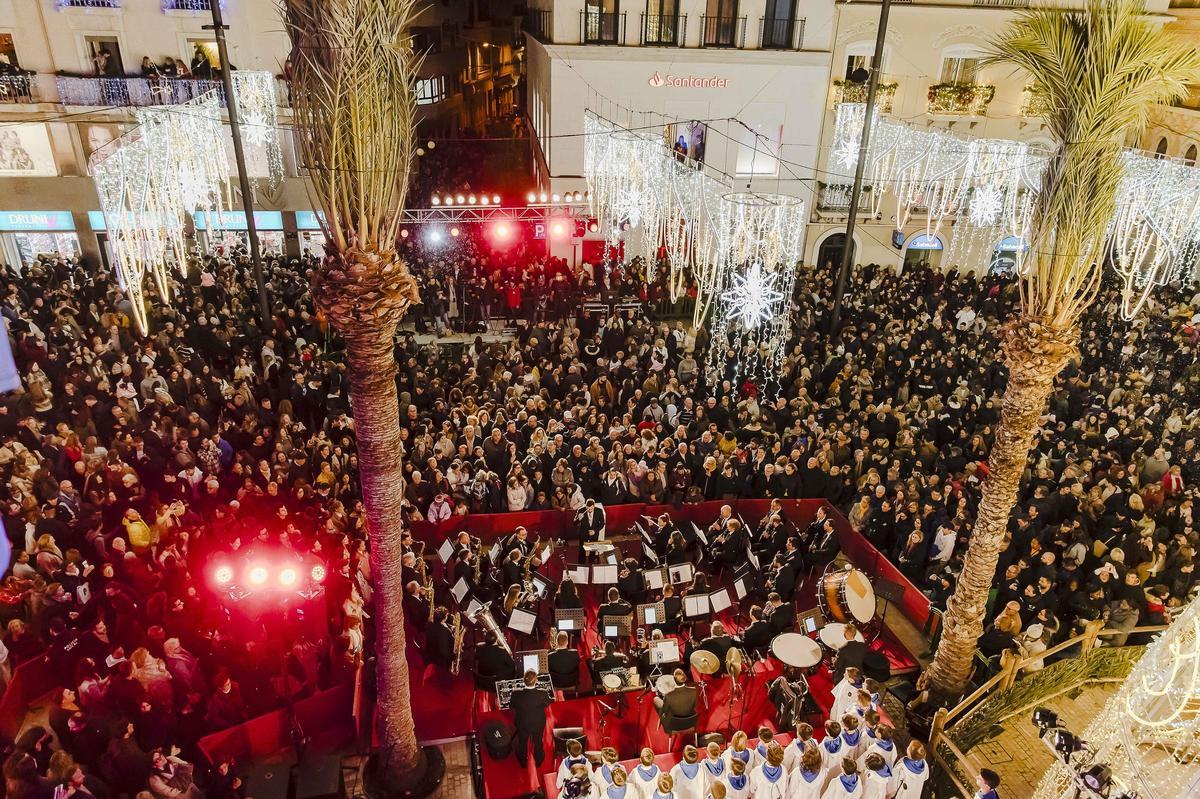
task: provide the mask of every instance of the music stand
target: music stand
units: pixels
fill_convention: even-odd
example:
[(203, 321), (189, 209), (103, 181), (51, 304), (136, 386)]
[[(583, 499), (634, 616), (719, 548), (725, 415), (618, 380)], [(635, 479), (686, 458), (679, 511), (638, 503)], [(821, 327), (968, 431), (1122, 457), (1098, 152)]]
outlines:
[(805, 635), (814, 635), (824, 626), (826, 620), (819, 608), (814, 608), (803, 612), (796, 615), (796, 623), (801, 631)]
[(497, 564), (499, 558), (503, 553), (503, 549), (501, 544), (498, 540), (488, 551), (488, 559), (490, 563), (494, 565)]
[(641, 604), (636, 607), (636, 616), (640, 625), (648, 627), (660, 626), (666, 624), (664, 603), (660, 601), (658, 602)]
[(711, 614), (717, 614), (729, 609), (732, 605), (727, 589), (723, 588), (713, 592), (708, 595)]
[(675, 585), (689, 583), (694, 579), (694, 569), (691, 563), (683, 563), (668, 567), (668, 573), (671, 584)]
[(633, 617), (633, 613), (622, 616), (604, 616), (599, 623), (601, 637), (606, 639), (617, 640), (628, 638), (631, 633)]
[(514, 608), (508, 621), (507, 627), (521, 633), (528, 635), (532, 635), (537, 619), (537, 614), (518, 608)]
[(642, 545), (643, 553), (648, 560), (656, 565), (660, 563), (660, 558), (650, 545), (643, 542)]
[(555, 628), (561, 631), (573, 633), (577, 633), (582, 631), (584, 625), (585, 611), (581, 608), (575, 608), (571, 609), (554, 609), (555, 624)]
[(660, 568), (650, 569), (643, 570), (642, 575), (644, 583), (649, 591), (661, 591), (667, 583), (667, 571), (665, 567)]
[(553, 585), (552, 581), (540, 574), (533, 573), (530, 581), (532, 585), (534, 596), (539, 600), (543, 600), (547, 598), (551, 592), (551, 588)]
[(548, 650), (545, 649), (516, 652), (514, 659), (518, 667), (518, 673), (523, 674), (528, 671), (533, 671), (539, 674), (548, 673)]
[(876, 596), (884, 600), (884, 606), (879, 615), (879, 620), (884, 623), (888, 603), (898, 605), (902, 603), (904, 598), (905, 590), (900, 584), (882, 578), (878, 578), (874, 585), (874, 592)]
[(739, 601), (745, 598), (749, 592), (749, 588), (744, 577), (735, 577), (733, 584), (736, 596)]
[(690, 620), (701, 619), (710, 615), (712, 613), (709, 595), (703, 594), (698, 595), (691, 595), (683, 597), (683, 611), (686, 618)]
[(692, 522), (693, 531), (698, 539), (704, 547), (708, 547), (708, 540), (706, 535), (699, 526)]
[(595, 585), (614, 585), (618, 583), (619, 579), (618, 569), (617, 565), (600, 565), (591, 567), (591, 582)]
[(446, 539), (438, 549), (437, 553), (443, 564), (448, 564), (454, 553), (454, 545), (450, 539)]
[(469, 586), (464, 578), (460, 578), (451, 589), (451, 593), (460, 607), (463, 601), (469, 591)]
[(564, 569), (564, 577), (570, 578), (575, 585), (588, 585), (590, 577), (590, 567), (586, 565), (578, 565)]

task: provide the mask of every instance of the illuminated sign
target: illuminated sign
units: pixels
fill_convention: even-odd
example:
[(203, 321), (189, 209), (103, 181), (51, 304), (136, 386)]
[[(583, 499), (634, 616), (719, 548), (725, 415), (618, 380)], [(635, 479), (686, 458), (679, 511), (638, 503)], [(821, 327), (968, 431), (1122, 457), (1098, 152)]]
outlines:
[(729, 87), (730, 79), (713, 76), (677, 75), (669, 73), (663, 76), (660, 72), (656, 71), (647, 81), (648, 85), (655, 88), (717, 88), (724, 89)]
[(71, 211), (0, 211), (0, 231), (75, 231), (74, 221)]
[(299, 230), (321, 230), (321, 222), (324, 218), (323, 212), (305, 211), (295, 211), (296, 228)]
[(939, 251), (943, 249), (943, 243), (938, 236), (930, 234), (919, 234), (910, 239), (908, 245), (908, 249), (913, 250), (935, 250)]
[[(268, 230), (283, 230), (282, 212), (277, 211), (254, 211), (254, 221), (257, 229)], [(247, 223), (245, 213), (241, 211), (222, 211), (220, 215), (220, 228), (224, 230), (247, 230)], [(196, 229), (205, 230), (208, 226), (205, 212), (196, 212), (194, 219)]]

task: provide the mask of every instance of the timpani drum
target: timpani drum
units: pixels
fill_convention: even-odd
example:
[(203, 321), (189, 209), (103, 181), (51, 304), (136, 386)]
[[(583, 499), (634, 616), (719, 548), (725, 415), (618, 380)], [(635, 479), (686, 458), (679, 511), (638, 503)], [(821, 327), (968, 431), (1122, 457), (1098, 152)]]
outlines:
[[(824, 626), (818, 633), (818, 638), (823, 645), (835, 652), (843, 647), (847, 642), (845, 635), (846, 625), (841, 623), (832, 623)], [(855, 637), (856, 641), (863, 642), (864, 638), (860, 632), (856, 632)]]
[(607, 691), (618, 691), (623, 687), (624, 683), (620, 675), (612, 672), (609, 672), (602, 675), (601, 679), (602, 685)]
[(828, 571), (822, 576), (818, 590), (818, 602), (825, 618), (832, 622), (861, 625), (869, 624), (874, 618), (876, 607), (875, 593), (867, 574), (848, 566), (843, 569)]
[(820, 663), (822, 654), (820, 645), (812, 639), (802, 634), (796, 633), (784, 633), (777, 636), (771, 643), (771, 653), (785, 665), (801, 669), (808, 669), (816, 666)]
[(655, 683), (656, 690), (663, 698), (677, 687), (673, 674), (664, 674), (657, 679)]

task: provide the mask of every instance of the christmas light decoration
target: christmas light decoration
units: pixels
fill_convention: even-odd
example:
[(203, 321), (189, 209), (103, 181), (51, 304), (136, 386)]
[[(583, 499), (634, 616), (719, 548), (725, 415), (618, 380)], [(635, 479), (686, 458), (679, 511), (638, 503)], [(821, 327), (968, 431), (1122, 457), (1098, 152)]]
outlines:
[[(1081, 736), (1092, 756), (1092, 762), (1105, 764), (1111, 768), (1114, 790), (1135, 791), (1141, 799), (1170, 799), (1196, 795), (1200, 788), (1200, 650), (1200, 598), (1182, 610), (1170, 626), (1151, 643), (1124, 682)], [(1068, 767), (1058, 762), (1046, 773), (1033, 798), (1038, 799), (1062, 799), (1076, 795)]]
[(744, 274), (732, 274), (732, 287), (723, 293), (721, 299), (726, 303), (728, 316), (748, 330), (752, 330), (769, 321), (777, 303), (784, 299), (784, 295), (775, 288), (779, 275), (775, 273), (765, 273), (760, 262), (754, 262)]

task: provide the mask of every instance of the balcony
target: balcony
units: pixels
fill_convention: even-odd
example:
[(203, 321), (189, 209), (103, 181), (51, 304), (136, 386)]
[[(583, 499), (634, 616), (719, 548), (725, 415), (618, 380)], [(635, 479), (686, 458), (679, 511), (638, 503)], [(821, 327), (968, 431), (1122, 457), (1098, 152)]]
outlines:
[(525, 12), (522, 29), (539, 42), (546, 43), (551, 43), (553, 38), (552, 11), (532, 9)]
[(35, 72), (0, 75), (0, 103), (31, 103), (36, 102), (34, 88)]
[(59, 11), (66, 9), (120, 9), (122, 5), (121, 0), (56, 0), (56, 7)]
[[(165, 12), (211, 12), (211, 0), (162, 0), (162, 10)], [(226, 0), (221, 0), (220, 9), (226, 9)]]
[(1050, 109), (1048, 98), (1043, 91), (1037, 89), (1032, 85), (1027, 85), (1022, 88), (1021, 103), (1021, 116), (1025, 118), (1044, 118)]
[(642, 21), (640, 43), (644, 46), (683, 46), (686, 39), (686, 15), (652, 15), (643, 13), (641, 17)]
[(991, 85), (968, 83), (941, 83), (930, 86), (928, 93), (927, 113), (937, 115), (950, 115), (983, 116), (995, 93), (995, 87)]
[[(839, 79), (835, 79), (833, 83), (834, 87), (834, 101), (835, 105), (843, 103), (866, 103), (868, 84)], [(877, 86), (875, 102), (877, 107), (881, 113), (887, 114), (892, 112), (895, 96), (898, 89), (898, 83), (894, 80), (882, 79)]]
[(1030, 0), (973, 0), (973, 5), (977, 7), (1016, 8), (1028, 8), (1030, 5)]
[[(58, 75), (56, 79), (59, 98), (58, 102), (65, 106), (104, 107), (137, 107), (179, 104), (193, 100), (211, 91), (216, 91), (223, 101), (223, 86), (219, 80), (119, 77), (98, 78)], [(276, 79), (276, 95), (278, 106), (286, 106), (287, 90), (286, 83), (281, 79)]]
[(781, 19), (760, 17), (760, 32), (759, 43), (760, 49), (769, 50), (802, 50), (804, 41), (805, 19)]
[(586, 44), (621, 45), (625, 44), (625, 29), (626, 13), (620, 12), (581, 11), (580, 16), (580, 41)]
[(701, 15), (701, 46), (707, 48), (733, 48), (742, 49), (745, 45), (746, 23), (747, 17)]
[[(853, 191), (853, 184), (833, 184), (819, 183), (819, 187), (817, 199), (817, 210), (847, 213), (849, 211), (850, 201)], [(870, 198), (871, 186), (864, 186), (861, 191), (859, 207), (860, 212), (870, 207)]]

